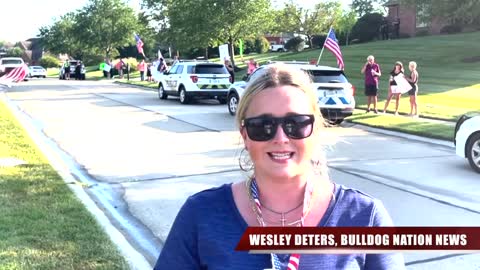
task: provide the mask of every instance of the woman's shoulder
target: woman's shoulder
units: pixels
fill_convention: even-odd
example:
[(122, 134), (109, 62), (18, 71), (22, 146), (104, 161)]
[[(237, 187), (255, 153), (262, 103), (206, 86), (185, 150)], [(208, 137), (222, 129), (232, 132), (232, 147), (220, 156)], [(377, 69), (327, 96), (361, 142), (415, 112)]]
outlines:
[(186, 201), (184, 207), (190, 208), (194, 208), (198, 210), (206, 206), (208, 208), (213, 207), (211, 206), (225, 205), (231, 196), (232, 198), (231, 191), (231, 183), (229, 184), (223, 184), (223, 185), (207, 189), (194, 194), (188, 197)]
[[(340, 185), (336, 185), (337, 191), (336, 190), (335, 207), (332, 214), (332, 219), (336, 221), (338, 226), (366, 226), (385, 225), (389, 219), (388, 213), (380, 200), (360, 190)], [(388, 220), (384, 221), (384, 216)], [(376, 219), (381, 218), (380, 222)]]

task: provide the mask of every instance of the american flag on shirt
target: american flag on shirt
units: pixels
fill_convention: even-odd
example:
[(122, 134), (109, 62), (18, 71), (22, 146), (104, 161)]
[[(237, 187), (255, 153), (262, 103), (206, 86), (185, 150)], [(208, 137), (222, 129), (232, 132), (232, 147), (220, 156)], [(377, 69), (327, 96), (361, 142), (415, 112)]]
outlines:
[(24, 64), (25, 65), (23, 65), (12, 70), (6, 74), (1, 77), (0, 78), (0, 84), (3, 85), (10, 87), (11, 83), (14, 82), (18, 82), (24, 80), (27, 75), (28, 75), (29, 71), (28, 66)]
[(136, 34), (134, 34), (136, 42), (136, 46), (139, 53), (143, 55), (144, 55), (143, 46), (144, 44), (140, 37)]
[(342, 55), (340, 48), (338, 44), (338, 41), (335, 35), (333, 28), (331, 28), (329, 32), (326, 40), (324, 46), (332, 52), (335, 56), (337, 60), (337, 65), (338, 65), (340, 69), (344, 69), (344, 63)]

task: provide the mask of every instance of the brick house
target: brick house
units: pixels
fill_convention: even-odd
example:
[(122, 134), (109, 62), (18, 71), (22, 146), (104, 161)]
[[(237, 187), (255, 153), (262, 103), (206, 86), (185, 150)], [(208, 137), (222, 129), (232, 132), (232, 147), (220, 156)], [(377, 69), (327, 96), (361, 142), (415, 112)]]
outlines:
[(447, 23), (438, 18), (432, 20), (431, 22), (425, 23), (420, 20), (419, 17), (424, 11), (421, 9), (414, 6), (407, 6), (400, 4), (398, 0), (389, 0), (385, 5), (388, 10), (387, 20), (389, 25), (390, 32), (395, 36), (395, 32), (396, 26), (401, 37), (402, 36), (408, 36), (412, 37), (417, 35), (418, 32), (422, 31), (426, 31), (430, 34), (440, 34), (440, 31)]

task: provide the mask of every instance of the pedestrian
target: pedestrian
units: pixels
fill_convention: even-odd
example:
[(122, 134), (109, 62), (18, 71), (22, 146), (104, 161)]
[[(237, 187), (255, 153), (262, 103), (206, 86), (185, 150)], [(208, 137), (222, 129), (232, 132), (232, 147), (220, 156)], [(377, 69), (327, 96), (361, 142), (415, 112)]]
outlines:
[(410, 99), (410, 113), (409, 115), (414, 117), (418, 117), (417, 95), (418, 93), (418, 81), (419, 75), (417, 69), (417, 63), (413, 61), (412, 60), (409, 64), (410, 76), (406, 78), (412, 87), (412, 89), (408, 91), (408, 92)]
[(253, 59), (255, 58), (250, 58), (250, 59), (247, 63), (246, 61), (247, 67), (247, 78), (250, 77), (251, 74), (259, 67), (258, 63)]
[(108, 57), (106, 60), (106, 67), (105, 65), (107, 75), (107, 79), (110, 79), (112, 77), (113, 66), (111, 61)]
[(226, 55), (224, 62), (224, 64), (228, 71), (231, 77), (231, 83), (234, 83), (235, 79), (234, 67), (233, 66), (231, 62), (229, 57), (227, 56)]
[(394, 97), (395, 96), (396, 103), (395, 107), (395, 111), (394, 115), (398, 115), (398, 111), (402, 92), (399, 86), (398, 88), (395, 79), (396, 76), (404, 76), (404, 70), (403, 65), (401, 62), (397, 61), (394, 66), (394, 67), (390, 73), (389, 84), (389, 89), (387, 98), (383, 112), (384, 113), (386, 113), (386, 111), (393, 96)]
[(362, 67), (361, 71), (365, 76), (365, 94), (367, 97), (367, 113), (369, 113), (372, 102), (373, 104), (374, 112), (378, 114), (377, 105), (378, 85), (381, 74), (380, 66), (376, 63), (373, 55), (369, 55), (367, 58), (367, 63)]
[(158, 72), (163, 73), (167, 68), (165, 61), (163, 57), (160, 57), (158, 61), (157, 70)]
[(70, 64), (68, 60), (67, 59), (64, 63), (63, 67), (64, 71), (64, 76), (65, 80), (70, 80)]
[(123, 70), (125, 66), (125, 64), (123, 60), (124, 59), (120, 59), (117, 63), (115, 67), (117, 69), (119, 76), (120, 79), (123, 79)]
[(137, 65), (138, 71), (139, 69), (141, 81), (144, 81), (145, 69), (145, 61), (142, 59), (140, 63)]
[(103, 73), (103, 77), (106, 78), (107, 78), (107, 73), (105, 69), (106, 65), (106, 61), (102, 61), (104, 62), (101, 62), (99, 66), (99, 71), (100, 69)]
[(393, 226), (391, 218), (381, 201), (357, 190), (332, 182), (328, 176), (325, 154), (322, 150), (324, 127), (313, 84), (308, 74), (285, 64), (274, 64), (253, 75), (238, 106), (236, 121), (244, 146), (239, 159), (239, 167), (251, 175), (247, 179), (200, 192), (188, 198), (177, 215), (154, 269), (228, 269), (233, 270), (286, 269), (289, 261), (301, 266), (301, 270), (320, 269), (405, 269), (402, 255), (394, 253), (372, 254), (339, 254), (293, 255), (281, 254), (251, 254), (247, 252), (236, 252), (235, 247), (248, 226), (366, 227), (379, 226)]
[(75, 67), (75, 80), (81, 80), (81, 63), (82, 62), (78, 61)]
[(150, 81), (148, 82), (152, 81), (152, 73), (151, 68), (152, 70), (152, 64), (150, 63), (148, 63), (147, 68), (147, 81)]

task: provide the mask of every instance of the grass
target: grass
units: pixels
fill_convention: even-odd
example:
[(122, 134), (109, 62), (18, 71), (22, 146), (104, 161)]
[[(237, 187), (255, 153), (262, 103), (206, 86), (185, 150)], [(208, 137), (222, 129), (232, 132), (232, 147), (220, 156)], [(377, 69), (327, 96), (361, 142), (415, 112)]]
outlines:
[(414, 119), (407, 117), (395, 116), (388, 114), (366, 114), (362, 111), (357, 110), (353, 116), (349, 117), (348, 121), (365, 125), (377, 128), (392, 130), (421, 136), (431, 138), (452, 141), (454, 133), (454, 126), (451, 124), (440, 122), (432, 122), (419, 119)]
[(0, 158), (15, 158), (25, 161), (26, 164), (13, 167), (0, 167), (0, 269), (128, 269), (126, 262), (119, 252), (92, 216), (70, 190), (41, 153), (4, 104), (0, 102)]

